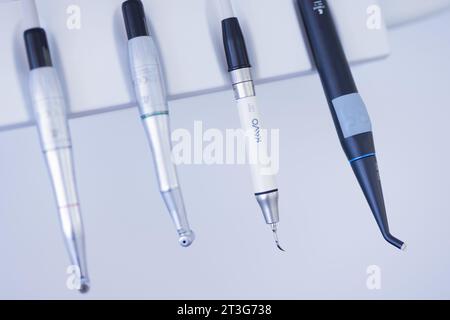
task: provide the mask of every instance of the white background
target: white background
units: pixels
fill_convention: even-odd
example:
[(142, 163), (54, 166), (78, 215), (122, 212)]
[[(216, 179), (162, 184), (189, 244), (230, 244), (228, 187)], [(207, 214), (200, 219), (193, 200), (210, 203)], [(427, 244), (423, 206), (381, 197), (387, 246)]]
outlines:
[[(268, 126), (281, 129), (280, 209), (281, 213), (280, 238), (288, 252), (278, 252), (253, 196), (248, 168), (241, 166), (180, 166), (179, 173), (191, 222), (198, 238), (190, 249), (179, 248), (172, 225), (157, 189), (150, 153), (136, 110), (130, 109), (71, 121), (75, 159), (87, 239), (92, 291), (87, 297), (68, 290), (65, 285), (68, 260), (60, 232), (53, 196), (34, 127), (0, 133), (0, 298), (321, 298), (450, 298), (450, 263), (449, 202), (450, 180), (448, 132), (450, 89), (450, 11), (389, 33), (393, 55), (385, 60), (354, 67), (354, 74), (373, 121), (380, 167), (391, 228), (395, 235), (409, 243), (408, 252), (400, 252), (384, 242), (340, 147), (317, 74), (257, 87), (262, 112)], [(206, 128), (227, 128), (239, 126), (231, 92), (223, 92), (172, 102), (171, 109), (173, 128), (193, 128), (193, 120), (203, 120)], [(382, 273), (382, 290), (372, 292), (366, 288), (366, 267), (375, 264), (381, 267)]]

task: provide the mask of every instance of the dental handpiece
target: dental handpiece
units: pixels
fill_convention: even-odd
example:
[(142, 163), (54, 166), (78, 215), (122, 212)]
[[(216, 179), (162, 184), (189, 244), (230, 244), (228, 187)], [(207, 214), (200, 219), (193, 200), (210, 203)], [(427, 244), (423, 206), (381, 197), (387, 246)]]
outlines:
[(277, 232), (279, 220), (278, 200), (279, 196), (275, 173), (265, 164), (260, 160), (261, 156), (268, 153), (268, 142), (263, 140), (266, 138), (261, 134), (262, 130), (262, 120), (258, 109), (254, 85), (251, 72), (251, 66), (244, 37), (238, 19), (234, 15), (230, 0), (219, 1), (223, 18), (222, 23), (223, 43), (235, 98), (239, 114), (242, 129), (246, 132), (247, 144), (246, 148), (247, 156), (250, 161), (251, 172), (255, 195), (261, 209), (266, 222), (271, 227), (276, 244), (279, 249), (284, 251), (279, 243)]
[(178, 233), (180, 246), (189, 247), (195, 239), (194, 232), (190, 229), (175, 166), (172, 160), (168, 104), (166, 98), (166, 93), (157, 50), (155, 43), (148, 30), (143, 4), (140, 0), (128, 0), (123, 3), (122, 8), (128, 39), (129, 57), (129, 63), (136, 96), (142, 121), (151, 147), (159, 183), (160, 191)]
[(80, 279), (79, 291), (85, 294), (89, 289), (89, 280), (86, 259), (84, 233), (77, 191), (72, 152), (72, 146), (66, 114), (66, 102), (57, 72), (53, 66), (46, 35), (44, 29), (38, 27), (29, 29), (24, 32), (24, 37), (30, 70), (29, 77), (29, 90), (41, 143), (42, 148), (50, 175), (59, 212), (59, 216), (67, 248), (72, 265), (78, 268)]
[(383, 236), (387, 242), (400, 249), (406, 249), (405, 243), (395, 237), (390, 233), (375, 150), (371, 121), (364, 103), (357, 89), (328, 5), (326, 0), (317, 1), (311, 0), (297, 0), (314, 59), (320, 76), (341, 144), (367, 200)]

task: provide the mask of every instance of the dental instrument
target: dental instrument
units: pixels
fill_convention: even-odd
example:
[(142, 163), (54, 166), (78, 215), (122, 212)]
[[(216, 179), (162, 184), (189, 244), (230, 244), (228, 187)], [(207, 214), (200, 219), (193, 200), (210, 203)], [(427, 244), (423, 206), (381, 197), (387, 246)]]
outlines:
[(341, 144), (366, 198), (381, 232), (387, 242), (402, 250), (406, 250), (406, 244), (392, 235), (389, 228), (376, 155), (371, 121), (365, 105), (358, 91), (354, 80), (328, 4), (326, 0), (297, 0), (316, 66), (320, 76), (325, 93)]
[(121, 5), (128, 39), (129, 65), (141, 117), (151, 148), (158, 179), (160, 192), (164, 200), (173, 221), (179, 237), (179, 244), (184, 247), (190, 246), (195, 239), (195, 235), (189, 225), (182, 194), (179, 183), (175, 165), (172, 160), (172, 154), (171, 135), (169, 121), (169, 113), (165, 87), (157, 49), (155, 42), (149, 31), (143, 5), (140, 0), (128, 0)]
[(72, 145), (66, 113), (67, 109), (66, 101), (57, 71), (53, 65), (45, 30), (40, 27), (34, 0), (23, 0), (24, 22), (28, 24), (24, 34), (24, 38), (29, 66), (29, 91), (40, 139), (41, 145), (51, 179), (53, 188), (57, 203), (61, 225), (72, 265), (79, 270), (79, 292), (84, 293), (88, 292), (90, 285), (86, 260), (85, 239), (73, 162)]

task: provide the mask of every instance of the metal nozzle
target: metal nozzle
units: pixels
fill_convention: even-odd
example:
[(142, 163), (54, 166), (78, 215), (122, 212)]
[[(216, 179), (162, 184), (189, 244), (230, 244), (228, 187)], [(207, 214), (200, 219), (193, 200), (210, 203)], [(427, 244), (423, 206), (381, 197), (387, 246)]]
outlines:
[(179, 242), (182, 247), (187, 247), (191, 245), (195, 238), (195, 234), (190, 228), (185, 210), (183, 198), (181, 192), (180, 188), (175, 188), (165, 192), (161, 192), (165, 202), (179, 235)]
[(88, 279), (86, 278), (81, 278), (79, 291), (81, 294), (85, 294), (89, 292), (90, 288), (90, 284)]
[(286, 251), (280, 246), (277, 231), (277, 225), (279, 221), (278, 200), (278, 190), (274, 190), (268, 192), (256, 194), (256, 198), (260, 206), (265, 219), (266, 223), (270, 225), (272, 230), (275, 242), (277, 246), (281, 251)]
[(268, 224), (276, 224), (279, 222), (278, 201), (278, 190), (274, 190), (268, 192), (256, 194), (256, 198), (260, 206), (266, 222)]
[(187, 232), (183, 232), (179, 233), (180, 236), (178, 241), (182, 247), (188, 247), (192, 244), (195, 239), (195, 234), (193, 231), (189, 231)]

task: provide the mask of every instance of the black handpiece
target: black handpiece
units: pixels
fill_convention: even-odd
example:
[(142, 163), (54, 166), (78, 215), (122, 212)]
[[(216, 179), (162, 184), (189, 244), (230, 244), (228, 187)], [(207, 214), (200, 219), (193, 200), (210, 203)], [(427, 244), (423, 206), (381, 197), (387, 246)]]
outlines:
[(390, 234), (376, 157), (371, 122), (365, 105), (357, 89), (331, 14), (330, 8), (325, 0), (297, 0), (315, 63), (319, 73), (332, 115), (341, 143), (375, 218), (383, 236), (389, 243), (402, 250), (406, 248), (405, 244)]

